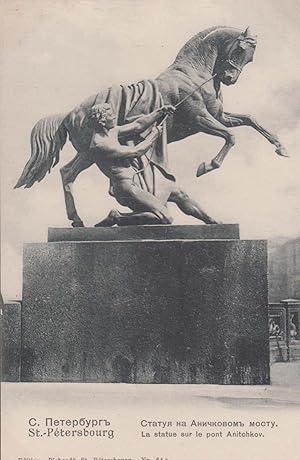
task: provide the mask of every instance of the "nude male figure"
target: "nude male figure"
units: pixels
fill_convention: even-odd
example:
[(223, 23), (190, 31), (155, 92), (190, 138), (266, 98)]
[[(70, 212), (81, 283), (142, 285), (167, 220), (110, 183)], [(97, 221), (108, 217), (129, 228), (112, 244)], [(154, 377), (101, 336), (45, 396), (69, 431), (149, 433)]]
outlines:
[[(100, 170), (110, 179), (113, 195), (120, 204), (130, 208), (134, 212), (128, 213), (121, 213), (116, 210), (112, 210), (107, 217), (95, 226), (111, 226), (116, 225), (120, 226), (135, 225), (168, 224), (172, 223), (172, 218), (167, 208), (167, 202), (174, 202), (185, 214), (190, 215), (208, 224), (218, 223), (206, 214), (195, 201), (190, 198), (184, 191), (177, 187), (175, 182), (164, 177), (163, 186), (164, 198), (161, 199), (139, 186), (134, 180), (137, 173), (136, 169), (133, 165), (134, 160), (144, 155), (158, 138), (162, 132), (162, 126), (153, 126), (163, 118), (167, 114), (172, 114), (176, 111), (172, 105), (164, 106), (147, 115), (142, 116), (132, 123), (120, 126), (115, 125), (115, 118), (111, 108), (108, 104), (97, 104), (91, 108), (89, 115), (89, 122), (94, 130), (91, 141), (90, 148), (95, 154), (95, 161)], [(119, 141), (123, 138), (132, 139), (152, 126), (152, 131), (143, 141), (136, 145), (122, 145)]]

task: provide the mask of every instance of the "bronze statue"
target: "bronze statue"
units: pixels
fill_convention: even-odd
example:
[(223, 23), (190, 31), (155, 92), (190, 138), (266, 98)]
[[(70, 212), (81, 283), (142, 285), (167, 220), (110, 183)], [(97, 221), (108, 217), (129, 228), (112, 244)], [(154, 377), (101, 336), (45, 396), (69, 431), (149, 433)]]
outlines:
[[(161, 140), (149, 149), (149, 153), (138, 159), (143, 165), (137, 174), (141, 188), (155, 195), (160, 186), (153, 186), (163, 177), (174, 182), (174, 177), (168, 168), (166, 143), (177, 141), (196, 133), (202, 132), (223, 138), (226, 142), (220, 151), (209, 164), (203, 163), (198, 167), (197, 177), (221, 166), (224, 159), (234, 144), (234, 135), (226, 128), (246, 125), (255, 129), (277, 148), (275, 150), (278, 155), (287, 156), (286, 151), (276, 136), (268, 132), (250, 116), (229, 113), (223, 111), (221, 84), (231, 85), (236, 83), (245, 65), (252, 61), (256, 45), (256, 37), (252, 36), (248, 27), (244, 32), (224, 26), (220, 26), (207, 29), (197, 34), (183, 46), (172, 65), (154, 80), (145, 80), (135, 84), (115, 86), (104, 90), (90, 97), (69, 113), (45, 118), (39, 121), (33, 128), (31, 137), (32, 155), (15, 187), (31, 187), (35, 181), (41, 181), (59, 161), (59, 155), (68, 137), (77, 151), (75, 158), (61, 170), (67, 205), (72, 202), (75, 208), (67, 214), (74, 227), (83, 225), (76, 211), (71, 187), (79, 173), (96, 162), (95, 153), (90, 147), (93, 129), (88, 121), (88, 114), (92, 107), (98, 104), (108, 103), (116, 117), (116, 125), (121, 126), (133, 122), (142, 114), (149, 114), (164, 105), (171, 105), (177, 108), (176, 112), (167, 118)], [(137, 143), (141, 139), (130, 139), (129, 143)]]

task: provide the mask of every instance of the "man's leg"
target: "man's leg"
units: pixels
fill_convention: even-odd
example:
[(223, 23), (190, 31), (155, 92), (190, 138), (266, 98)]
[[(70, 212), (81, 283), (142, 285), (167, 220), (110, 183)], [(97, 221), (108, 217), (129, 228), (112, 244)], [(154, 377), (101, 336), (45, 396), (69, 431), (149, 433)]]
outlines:
[(158, 216), (150, 212), (137, 213), (133, 212), (129, 213), (122, 213), (117, 210), (113, 209), (109, 213), (107, 217), (95, 225), (95, 227), (110, 227), (114, 225), (122, 226), (135, 225), (151, 225), (166, 223), (161, 221)]
[(133, 210), (133, 213), (122, 213), (112, 210), (104, 221), (99, 222), (96, 226), (111, 226), (116, 224), (120, 226), (137, 225), (141, 225), (168, 224), (172, 223), (172, 219), (166, 206), (152, 194), (140, 188), (131, 181), (126, 180), (117, 186), (114, 187), (114, 196), (121, 205), (128, 207)]
[(207, 224), (218, 224), (218, 222), (206, 214), (197, 202), (190, 198), (188, 194), (182, 190), (176, 187), (171, 193), (168, 201), (176, 203), (180, 210), (187, 215), (189, 215), (203, 221)]

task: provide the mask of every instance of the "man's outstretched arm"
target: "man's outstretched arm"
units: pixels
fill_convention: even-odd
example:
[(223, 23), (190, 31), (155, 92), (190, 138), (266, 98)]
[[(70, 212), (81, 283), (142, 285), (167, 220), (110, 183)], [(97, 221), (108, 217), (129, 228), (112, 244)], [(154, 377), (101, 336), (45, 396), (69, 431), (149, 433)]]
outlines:
[(119, 136), (123, 136), (134, 135), (138, 134), (144, 131), (150, 127), (164, 116), (168, 114), (171, 115), (175, 112), (176, 108), (171, 105), (167, 105), (158, 109), (147, 115), (143, 115), (133, 122), (128, 124), (124, 125), (118, 127), (119, 131)]
[(94, 147), (99, 151), (100, 156), (101, 154), (105, 156), (109, 159), (127, 159), (140, 157), (146, 153), (162, 132), (162, 127), (153, 127), (151, 133), (140, 143), (135, 146), (127, 146), (118, 144), (116, 145), (106, 145), (100, 144)]

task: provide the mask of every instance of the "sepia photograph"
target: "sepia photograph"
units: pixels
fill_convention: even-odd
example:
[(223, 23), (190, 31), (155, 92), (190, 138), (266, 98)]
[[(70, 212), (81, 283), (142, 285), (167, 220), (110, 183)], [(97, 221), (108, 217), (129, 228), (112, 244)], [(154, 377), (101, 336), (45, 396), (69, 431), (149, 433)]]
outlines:
[(281, 460), (285, 455), (297, 459), (300, 422), (300, 169), (299, 75), (300, 5), (296, 0), (278, 1), (186, 0), (1, 0), (1, 8), (1, 332), (1, 455), (4, 460), (171, 460), (192, 459)]

